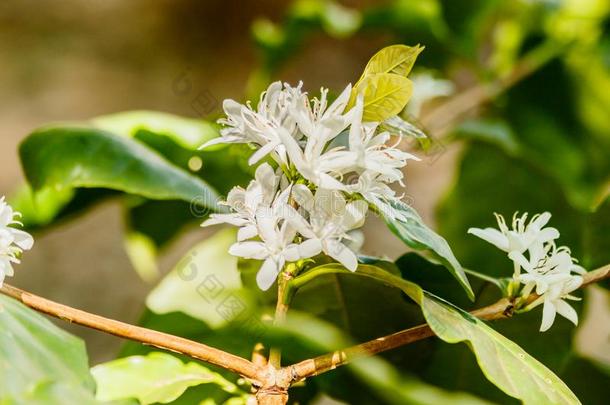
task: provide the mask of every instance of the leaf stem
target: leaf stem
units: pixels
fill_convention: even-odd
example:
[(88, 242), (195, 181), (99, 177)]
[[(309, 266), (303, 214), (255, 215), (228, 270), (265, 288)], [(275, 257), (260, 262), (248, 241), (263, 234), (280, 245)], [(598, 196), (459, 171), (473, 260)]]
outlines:
[(500, 281), (496, 278), (477, 272), (476, 271), (465, 268), (463, 268), (463, 271), (467, 274), (493, 284), (502, 289), (502, 285)]

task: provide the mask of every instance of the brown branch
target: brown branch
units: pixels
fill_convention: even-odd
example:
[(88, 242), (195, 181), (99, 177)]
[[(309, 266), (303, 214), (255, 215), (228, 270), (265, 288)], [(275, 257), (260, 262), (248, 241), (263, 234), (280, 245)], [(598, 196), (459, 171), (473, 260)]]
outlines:
[[(329, 371), (362, 357), (367, 357), (409, 344), (432, 336), (435, 334), (427, 324), (423, 324), (341, 350), (336, 351), (311, 359), (305, 360), (283, 369), (283, 373), (289, 374), (294, 382)], [(514, 314), (514, 303), (505, 297), (493, 304), (470, 312), (480, 319), (489, 321), (508, 318)], [(596, 270), (587, 273), (583, 276), (584, 280), (581, 288), (605, 279), (610, 278), (610, 264)], [(537, 294), (530, 294), (524, 302), (529, 304), (539, 297)]]
[(256, 383), (258, 382), (261, 371), (260, 367), (245, 359), (209, 346), (183, 338), (106, 318), (51, 301), (11, 286), (5, 283), (0, 292), (17, 300), (37, 311), (63, 320), (151, 346), (181, 354), (218, 366), (236, 373)]

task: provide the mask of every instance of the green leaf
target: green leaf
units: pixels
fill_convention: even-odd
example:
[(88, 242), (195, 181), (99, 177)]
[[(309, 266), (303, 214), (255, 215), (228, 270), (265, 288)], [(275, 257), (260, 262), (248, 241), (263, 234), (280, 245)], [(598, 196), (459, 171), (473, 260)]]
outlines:
[(23, 403), (31, 395), (36, 395), (40, 383), (59, 384), (62, 391), (73, 396), (92, 397), (95, 384), (89, 372), (87, 355), (83, 341), (57, 327), (40, 315), (15, 300), (0, 294), (0, 398), (10, 398), (17, 403)]
[(474, 299), (474, 293), (466, 276), (460, 264), (454, 255), (446, 240), (425, 225), (416, 211), (410, 206), (402, 202), (392, 203), (393, 207), (405, 220), (394, 219), (384, 216), (384, 220), (392, 232), (402, 240), (405, 244), (414, 249), (419, 250), (426, 250), (430, 252), (434, 258), (440, 261), (458, 281), (466, 291), (470, 299)]
[(82, 388), (80, 389), (64, 383), (46, 381), (39, 384), (31, 391), (18, 398), (11, 398), (5, 397), (1, 400), (2, 405), (44, 405), (67, 404), (90, 405), (140, 405), (134, 400), (126, 400), (107, 402), (101, 402), (96, 400), (93, 392)]
[(419, 54), (423, 51), (425, 47), (418, 45), (412, 47), (399, 44), (386, 47), (377, 52), (369, 61), (363, 72), (361, 79), (363, 79), (370, 75), (385, 73), (391, 73), (406, 77), (411, 71)]
[(26, 176), (35, 191), (48, 187), (59, 189), (84, 187), (89, 188), (108, 188), (159, 200), (169, 200), (198, 201), (204, 206), (216, 209), (217, 194), (202, 180), (176, 167), (162, 158), (157, 154), (136, 141), (97, 129), (69, 127), (47, 127), (36, 131), (26, 138), (20, 146), (20, 155)]
[(179, 397), (190, 387), (202, 384), (216, 384), (228, 393), (238, 393), (238, 388), (219, 374), (211, 371), (207, 368), (197, 363), (191, 362), (185, 364), (174, 356), (159, 352), (154, 352), (144, 356), (133, 356), (116, 360), (93, 367), (91, 371), (98, 385), (97, 400), (105, 401), (132, 398), (136, 398), (144, 405), (155, 403), (170, 403)]
[(74, 190), (68, 189), (57, 190), (49, 188), (44, 188), (34, 193), (31, 188), (27, 184), (23, 184), (19, 188), (13, 195), (9, 197), (9, 202), (14, 209), (22, 214), (21, 221), (25, 228), (30, 229), (45, 226), (51, 223), (68, 203), (74, 198)]
[[(557, 404), (571, 404), (580, 403), (576, 397), (560, 379), (542, 364), (528, 354), (516, 344), (503, 336), (477, 318), (462, 310), (445, 302), (422, 290), (418, 285), (393, 275), (378, 267), (369, 265), (360, 265), (354, 274), (374, 279), (400, 289), (412, 299), (420, 305), (427, 322), (438, 337), (449, 343), (467, 342), (474, 353), (482, 371), (490, 381), (507, 394), (521, 400), (526, 404), (552, 403)], [(348, 271), (336, 264), (329, 264), (310, 270), (322, 273), (345, 273)], [(298, 284), (300, 275), (295, 280)], [(533, 329), (532, 333), (539, 333)]]
[(96, 128), (119, 135), (130, 137), (134, 137), (139, 131), (144, 130), (155, 133), (164, 135), (185, 149), (196, 150), (206, 142), (220, 135), (219, 134), (217, 127), (213, 124), (206, 121), (182, 117), (166, 113), (154, 111), (128, 111), (119, 113), (97, 117), (91, 120), (92, 125)]
[[(219, 231), (196, 246), (182, 258), (178, 264), (159, 284), (149, 295), (146, 302), (149, 309), (156, 313), (163, 314), (179, 311), (206, 322), (210, 327), (217, 328), (231, 321), (236, 317), (243, 316), (249, 307), (250, 300), (248, 294), (243, 290), (239, 272), (237, 270), (237, 258), (228, 254), (228, 249), (236, 240), (235, 229), (227, 228)], [(223, 304), (229, 300), (243, 310), (236, 312), (223, 310)]]
[[(576, 404), (581, 403), (578, 399), (562, 381), (546, 367), (528, 354), (515, 343), (506, 338), (480, 320), (465, 312), (424, 294), (422, 304), (424, 315), (435, 334), (445, 341), (450, 343), (467, 342), (476, 356), (480, 368), (488, 379), (507, 394), (513, 397), (520, 399), (526, 404), (550, 403), (555, 404)], [(539, 333), (533, 328), (531, 334)]]
[(411, 97), (412, 93), (412, 82), (406, 77), (391, 73), (370, 74), (362, 78), (352, 90), (351, 98), (346, 108), (348, 109), (355, 105), (356, 100), (359, 95), (363, 96), (364, 100), (363, 121), (384, 121), (389, 118), (395, 116), (402, 111)]

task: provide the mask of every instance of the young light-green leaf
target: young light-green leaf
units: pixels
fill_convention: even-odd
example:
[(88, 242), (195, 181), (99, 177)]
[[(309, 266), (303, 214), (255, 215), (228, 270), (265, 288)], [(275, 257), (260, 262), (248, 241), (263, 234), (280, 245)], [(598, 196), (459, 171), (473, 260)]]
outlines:
[(188, 202), (197, 201), (210, 209), (217, 209), (217, 193), (204, 181), (175, 166), (150, 149), (135, 140), (96, 129), (84, 127), (45, 127), (34, 132), (24, 140), (20, 147), (20, 155), (26, 177), (35, 191), (47, 187), (59, 189), (66, 188), (107, 188), (158, 200), (182, 200)]
[(202, 384), (216, 384), (224, 391), (234, 394), (238, 394), (239, 390), (235, 385), (217, 373), (211, 371), (202, 365), (192, 362), (186, 364), (174, 356), (159, 352), (154, 352), (144, 356), (133, 356), (116, 360), (93, 367), (91, 371), (97, 383), (97, 400), (106, 401), (134, 398), (138, 399), (142, 405), (157, 403), (170, 403), (182, 395), (188, 388)]
[(412, 82), (404, 76), (391, 73), (368, 74), (353, 88), (351, 98), (348, 104), (348, 109), (354, 105), (358, 96), (362, 95), (364, 103), (363, 121), (384, 121), (389, 118), (395, 116), (404, 109), (412, 94)]
[(454, 276), (466, 291), (470, 299), (474, 299), (474, 293), (461, 265), (454, 255), (446, 240), (431, 229), (425, 224), (419, 215), (409, 204), (401, 203), (393, 203), (392, 207), (401, 215), (404, 220), (393, 219), (384, 215), (384, 220), (392, 232), (402, 240), (405, 244), (414, 249), (419, 250), (427, 250), (448, 269), (450, 273)]
[(159, 284), (149, 295), (146, 302), (149, 309), (158, 314), (165, 314), (178, 311), (185, 313), (194, 318), (202, 320), (211, 327), (216, 328), (226, 325), (235, 316), (243, 315), (240, 311), (227, 313), (221, 309), (223, 301), (229, 297), (241, 308), (247, 309), (249, 301), (242, 288), (242, 284), (237, 267), (237, 258), (228, 254), (228, 249), (236, 240), (235, 230), (227, 228), (221, 230), (197, 245), (183, 257), (177, 265)]
[(369, 75), (384, 73), (392, 73), (406, 77), (410, 73), (419, 54), (423, 51), (425, 47), (418, 45), (412, 47), (400, 44), (386, 47), (377, 52), (369, 61), (363, 72), (362, 79)]

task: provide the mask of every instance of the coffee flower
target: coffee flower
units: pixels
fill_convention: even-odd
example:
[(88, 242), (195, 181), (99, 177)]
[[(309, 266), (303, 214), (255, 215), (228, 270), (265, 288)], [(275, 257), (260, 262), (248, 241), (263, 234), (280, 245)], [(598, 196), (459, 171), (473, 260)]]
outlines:
[(342, 194), (336, 191), (320, 189), (313, 195), (307, 187), (298, 184), (294, 190), (294, 199), (302, 207), (302, 211), (306, 213), (307, 219), (291, 207), (286, 207), (289, 211), (287, 219), (301, 235), (308, 239), (314, 255), (322, 252), (341, 263), (350, 271), (355, 271), (357, 267), (357, 256), (342, 242), (349, 238), (348, 231), (359, 228), (363, 225), (368, 206), (363, 200), (358, 200), (347, 203)]
[[(468, 232), (494, 245), (501, 250), (508, 253), (509, 257), (517, 264), (524, 259), (523, 253), (529, 249), (531, 255), (541, 251), (543, 244), (559, 237), (558, 229), (545, 227), (551, 217), (550, 213), (546, 212), (542, 214), (536, 215), (526, 224), (528, 215), (526, 213), (519, 217), (516, 212), (513, 216), (512, 225), (512, 229), (509, 229), (503, 216), (498, 214), (495, 214), (499, 229), (491, 228), (479, 229), (481, 228), (470, 228)], [(515, 272), (517, 276), (520, 272), (520, 267), (515, 267)]]
[(246, 190), (238, 186), (233, 188), (229, 193), (226, 201), (219, 203), (230, 207), (233, 212), (226, 214), (211, 214), (209, 219), (204, 222), (202, 226), (208, 226), (222, 223), (226, 223), (240, 228), (238, 232), (238, 240), (240, 241), (252, 238), (258, 234), (255, 217), (257, 210), (261, 207), (270, 207), (277, 191), (278, 183), (279, 180), (271, 166), (265, 163), (258, 167), (255, 173), (255, 179), (251, 181)]
[(0, 200), (0, 288), (6, 276), (13, 276), (14, 272), (12, 265), (20, 263), (19, 259), (24, 250), (28, 250), (32, 248), (34, 242), (31, 235), (21, 230), (14, 228), (15, 225), (22, 225), (16, 218), (20, 217), (19, 213), (14, 211), (5, 201), (4, 196)]
[(471, 228), (468, 232), (483, 239), (504, 251), (513, 262), (515, 269), (513, 276), (513, 282), (523, 286), (520, 296), (525, 297), (534, 291), (540, 296), (534, 302), (527, 306), (526, 311), (539, 305), (543, 305), (543, 315), (540, 331), (545, 331), (552, 327), (557, 313), (577, 325), (578, 321), (578, 316), (576, 312), (565, 300), (577, 300), (570, 294), (581, 286), (585, 269), (578, 265), (567, 247), (556, 247), (555, 240), (560, 236), (558, 231), (554, 228), (544, 228), (552, 216), (547, 212), (533, 217), (530, 222), (526, 224), (527, 214), (513, 217), (512, 229), (508, 228), (502, 216), (496, 214), (500, 230), (489, 228), (483, 229)]
[(263, 261), (257, 276), (258, 286), (264, 290), (269, 289), (286, 264), (310, 258), (323, 253), (352, 271), (358, 267), (357, 248), (362, 244), (357, 231), (363, 224), (370, 205), (387, 216), (396, 218), (399, 214), (391, 206), (399, 200), (390, 186), (394, 183), (403, 184), (403, 168), (409, 160), (418, 158), (398, 149), (396, 144), (390, 146), (390, 134), (386, 132), (378, 133), (379, 122), (363, 122), (364, 103), (361, 97), (356, 98), (355, 106), (347, 108), (353, 89), (349, 84), (331, 104), (328, 100), (328, 90), (322, 88), (320, 98), (309, 99), (300, 83), (296, 88), (276, 81), (263, 94), (255, 110), (249, 103), (242, 105), (232, 100), (224, 101), (226, 117), (218, 121), (224, 126), (220, 137), (207, 143), (204, 147), (219, 143), (248, 143), (256, 149), (248, 162), (253, 165), (268, 156), (278, 165), (275, 171), (269, 163), (262, 163), (256, 170), (255, 178), (246, 189), (235, 187), (229, 194), (224, 204), (230, 208), (231, 213), (213, 214), (202, 226), (226, 223), (239, 228), (237, 242), (230, 249), (230, 253), (239, 257)]

